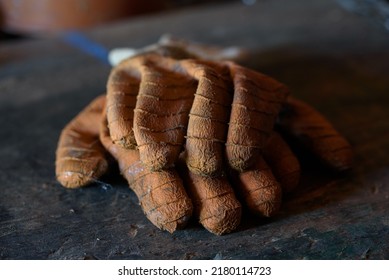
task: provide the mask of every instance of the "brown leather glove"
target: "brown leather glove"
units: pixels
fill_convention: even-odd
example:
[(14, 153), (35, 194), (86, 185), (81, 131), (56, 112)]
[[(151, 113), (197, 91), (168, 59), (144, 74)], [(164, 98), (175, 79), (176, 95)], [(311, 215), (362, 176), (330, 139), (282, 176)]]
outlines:
[(332, 126), (325, 118), (308, 105), (293, 98), (287, 98), (288, 92), (286, 87), (271, 78), (230, 62), (168, 57), (152, 52), (133, 57), (121, 63), (113, 69), (107, 83), (107, 97), (99, 97), (73, 120), (63, 131), (58, 145), (56, 166), (57, 178), (66, 187), (79, 187), (87, 184), (101, 176), (107, 167), (105, 149), (118, 161), (121, 172), (138, 197), (145, 214), (154, 225), (171, 232), (184, 226), (190, 217), (194, 207), (194, 214), (205, 228), (217, 235), (233, 231), (240, 223), (241, 203), (260, 216), (273, 216), (281, 205), (282, 192), (292, 191), (298, 184), (300, 173), (299, 162), (278, 131), (285, 133), (303, 143), (321, 160), (337, 170), (345, 170), (351, 166), (352, 154), (350, 145)]

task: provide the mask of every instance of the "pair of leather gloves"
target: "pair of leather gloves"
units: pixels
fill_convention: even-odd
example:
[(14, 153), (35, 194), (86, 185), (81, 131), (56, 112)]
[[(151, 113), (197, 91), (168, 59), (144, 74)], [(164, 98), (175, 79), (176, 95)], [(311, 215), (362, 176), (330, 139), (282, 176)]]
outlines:
[(291, 192), (298, 186), (300, 174), (300, 163), (285, 139), (298, 142), (333, 170), (344, 171), (351, 167), (353, 156), (351, 146), (320, 113), (306, 103), (290, 96), (286, 87), (272, 78), (239, 65), (224, 58), (237, 59), (243, 54), (235, 49), (220, 49), (173, 40), (162, 39), (159, 43), (136, 52), (113, 67), (107, 82), (107, 94), (98, 97), (72, 120), (61, 133), (56, 154), (56, 177), (64, 187), (75, 188), (85, 186), (95, 181), (107, 171), (111, 157), (117, 161), (121, 172), (138, 198), (145, 215), (156, 227), (172, 232), (185, 226), (192, 215), (208, 230), (218, 235), (230, 232), (238, 227), (242, 213), (242, 205), (260, 216), (270, 217), (277, 213), (281, 205), (283, 193)]

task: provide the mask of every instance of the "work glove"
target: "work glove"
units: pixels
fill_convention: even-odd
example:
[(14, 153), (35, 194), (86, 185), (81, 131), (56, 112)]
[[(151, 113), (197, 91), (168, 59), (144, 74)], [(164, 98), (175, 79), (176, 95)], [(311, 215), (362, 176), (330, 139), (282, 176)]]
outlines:
[(125, 60), (114, 67), (108, 79), (106, 96), (98, 97), (65, 128), (61, 135), (57, 151), (56, 169), (57, 177), (61, 184), (70, 188), (84, 186), (98, 179), (108, 168), (107, 151), (116, 159), (122, 174), (136, 194), (146, 216), (157, 227), (172, 232), (184, 226), (193, 214), (206, 229), (216, 234), (224, 234), (236, 229), (241, 219), (242, 205), (259, 216), (270, 217), (277, 213), (281, 205), (282, 193), (290, 192), (298, 185), (300, 174), (299, 162), (282, 135), (301, 143), (319, 159), (333, 169), (341, 171), (349, 169), (352, 162), (352, 152), (349, 144), (320, 113), (302, 101), (289, 97), (285, 86), (269, 77), (229, 61), (216, 61), (200, 59), (182, 47), (180, 52), (164, 47), (142, 53)]

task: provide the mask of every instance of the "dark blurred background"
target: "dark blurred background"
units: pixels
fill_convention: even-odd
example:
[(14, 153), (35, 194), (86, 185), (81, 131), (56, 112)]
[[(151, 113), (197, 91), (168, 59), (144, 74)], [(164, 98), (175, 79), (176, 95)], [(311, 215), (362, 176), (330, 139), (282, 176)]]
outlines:
[[(63, 31), (85, 29), (96, 27), (113, 22), (154, 13), (167, 13), (171, 11), (192, 6), (207, 5), (212, 5), (224, 2), (240, 2), (245, 5), (250, 5), (260, 1), (272, 1), (270, 0), (150, 0), (146, 1), (140, 0), (69, 0), (65, 1), (51, 0), (0, 0), (0, 40), (6, 40), (36, 36), (46, 36)], [(333, 0), (340, 4), (343, 8), (351, 12), (370, 18), (383, 26), (389, 31), (389, 0)]]
[[(145, 1), (141, 0), (69, 0), (65, 1), (51, 0), (0, 0), (0, 39), (10, 39), (21, 38), (31, 36), (45, 36), (63, 31), (85, 29), (96, 27), (109, 23), (144, 15), (159, 13), (164, 13), (185, 7), (219, 3), (224, 2), (232, 2), (228, 0), (149, 0)], [(247, 4), (254, 3), (256, 0), (243, 0), (242, 2)]]

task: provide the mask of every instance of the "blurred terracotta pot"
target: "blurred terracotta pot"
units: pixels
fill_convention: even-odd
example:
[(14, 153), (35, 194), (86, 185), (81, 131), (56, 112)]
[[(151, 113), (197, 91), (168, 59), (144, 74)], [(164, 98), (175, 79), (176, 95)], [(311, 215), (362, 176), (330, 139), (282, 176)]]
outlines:
[(90, 27), (132, 15), (162, 9), (165, 1), (151, 0), (146, 1), (138, 0), (0, 0), (0, 11), (2, 14), (4, 29), (13, 32), (32, 33), (53, 32)]

